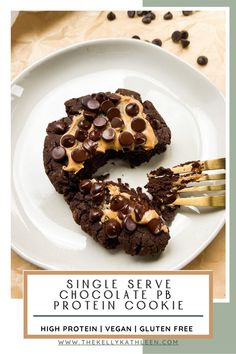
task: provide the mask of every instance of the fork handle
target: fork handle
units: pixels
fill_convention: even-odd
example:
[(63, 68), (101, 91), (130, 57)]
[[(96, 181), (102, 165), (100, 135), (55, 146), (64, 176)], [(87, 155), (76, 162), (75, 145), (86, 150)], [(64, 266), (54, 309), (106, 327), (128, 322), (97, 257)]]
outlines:
[(196, 197), (182, 198), (178, 198), (170, 205), (177, 205), (182, 206), (180, 205), (193, 206), (207, 206), (220, 207), (224, 207), (225, 205), (225, 195), (218, 195), (216, 196), (210, 196)]

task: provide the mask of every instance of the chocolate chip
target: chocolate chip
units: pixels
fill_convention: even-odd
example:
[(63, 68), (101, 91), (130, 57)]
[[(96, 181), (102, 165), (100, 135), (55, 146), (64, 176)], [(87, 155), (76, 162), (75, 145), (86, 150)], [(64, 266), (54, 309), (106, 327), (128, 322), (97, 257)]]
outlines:
[(111, 109), (109, 108), (114, 107), (114, 105), (112, 101), (110, 100), (106, 100), (104, 101), (103, 101), (101, 105), (101, 109), (103, 113), (107, 113), (108, 109)]
[(142, 18), (142, 22), (145, 24), (150, 24), (152, 20), (151, 17), (152, 16), (147, 15)]
[(140, 204), (136, 204), (134, 208), (134, 210), (135, 216), (137, 221), (141, 221), (142, 218), (145, 212), (145, 208)]
[(82, 97), (81, 101), (83, 106), (87, 107), (87, 102), (91, 99), (91, 95), (87, 95), (83, 97)]
[(61, 161), (65, 158), (66, 154), (65, 149), (63, 147), (59, 146), (56, 147), (55, 146), (51, 152), (51, 155), (53, 159), (53, 160), (57, 161)]
[(110, 204), (110, 206), (111, 210), (116, 211), (117, 211), (123, 208), (125, 204), (126, 200), (122, 195), (118, 195), (113, 197), (112, 198)]
[(122, 132), (119, 136), (119, 141), (122, 146), (127, 147), (133, 144), (134, 140), (133, 136), (130, 132), (124, 131), (126, 132)]
[(146, 127), (146, 123), (144, 119), (137, 117), (138, 118), (134, 118), (131, 123), (131, 127), (134, 131), (138, 132), (142, 132)]
[(137, 15), (140, 17), (142, 17), (144, 15), (144, 11), (137, 11)]
[(182, 11), (183, 15), (186, 16), (192, 15), (193, 11)]
[(94, 112), (88, 111), (84, 111), (83, 114), (84, 118), (90, 121), (94, 121), (92, 120), (96, 117), (96, 113)]
[(118, 95), (114, 93), (108, 93), (106, 94), (107, 96), (112, 102), (116, 104), (120, 101), (121, 97)]
[(108, 109), (106, 113), (106, 114), (109, 119), (110, 120), (115, 117), (120, 117), (120, 112), (118, 108), (112, 107)]
[(107, 15), (107, 19), (110, 21), (112, 21), (116, 19), (116, 15), (112, 12), (109, 12)]
[(140, 146), (145, 144), (147, 140), (146, 136), (142, 133), (138, 133), (134, 135), (134, 142), (135, 146)]
[(89, 134), (89, 138), (94, 141), (96, 141), (100, 139), (101, 137), (101, 131), (99, 130), (92, 130)]
[(173, 14), (170, 12), (166, 12), (168, 13), (164, 14), (163, 19), (166, 20), (171, 20), (173, 18)]
[(76, 149), (72, 151), (71, 156), (73, 160), (77, 163), (79, 163), (83, 162), (88, 158), (88, 154), (84, 149), (76, 148)]
[(95, 151), (97, 146), (97, 143), (92, 140), (88, 138), (83, 142), (83, 148), (87, 150), (87, 151), (91, 153)]
[(88, 194), (90, 192), (92, 185), (92, 184), (91, 180), (87, 179), (83, 180), (81, 180), (80, 183), (80, 191), (83, 193)]
[(101, 204), (103, 202), (104, 198), (104, 192), (102, 191), (100, 192), (99, 192), (95, 194), (92, 195), (92, 199), (94, 203), (95, 202), (97, 204)]
[(140, 37), (137, 35), (133, 35), (132, 37), (133, 39), (137, 39), (140, 40)]
[(129, 18), (134, 18), (135, 16), (135, 11), (127, 11), (127, 14)]
[(126, 113), (130, 116), (132, 117), (137, 115), (139, 112), (139, 106), (135, 103), (131, 103), (127, 105), (125, 109)]
[(189, 35), (189, 34), (186, 30), (182, 30), (181, 33), (181, 38), (183, 39), (187, 39)]
[(104, 128), (107, 124), (107, 118), (103, 116), (99, 116), (95, 118), (93, 122), (94, 126), (98, 128)]
[(107, 99), (107, 97), (105, 93), (104, 92), (100, 92), (96, 94), (96, 97), (95, 95), (97, 102), (98, 100), (100, 104)]
[(75, 138), (80, 142), (83, 142), (87, 137), (88, 136), (88, 132), (86, 130), (82, 130), (78, 129), (77, 130), (75, 134)]
[(96, 111), (100, 108), (100, 104), (98, 100), (91, 98), (92, 99), (88, 100), (87, 104), (87, 108), (92, 111)]
[(89, 215), (89, 219), (91, 222), (95, 222), (101, 219), (101, 218), (103, 214), (102, 210), (101, 210), (97, 208), (94, 208), (90, 209)]
[(127, 199), (124, 205), (121, 209), (121, 211), (120, 209), (121, 213), (126, 215), (130, 213), (131, 213), (131, 207), (128, 200)]
[(151, 20), (157, 19), (156, 18), (155, 12), (154, 14), (151, 10), (151, 12), (149, 12), (147, 16), (148, 16), (152, 19)]
[(114, 128), (120, 128), (124, 125), (124, 121), (119, 117), (114, 117), (111, 121), (111, 126)]
[(205, 56), (200, 56), (197, 58), (197, 62), (199, 65), (203, 65), (202, 66), (207, 64), (208, 62), (208, 58)]
[(152, 43), (161, 47), (162, 45), (162, 41), (160, 39), (156, 38), (157, 39), (153, 39), (152, 42)]
[(189, 46), (190, 42), (189, 40), (185, 39), (181, 39), (181, 44), (183, 48), (185, 48)]
[(85, 119), (82, 119), (79, 123), (79, 125), (78, 123), (79, 128), (86, 130), (89, 130), (91, 127), (92, 123), (89, 121)]
[(150, 232), (154, 234), (158, 234), (160, 232), (161, 222), (161, 218), (154, 218), (152, 219), (148, 222), (147, 226)]
[(115, 136), (115, 132), (113, 128), (109, 128), (105, 129), (102, 133), (102, 137), (105, 141), (110, 142), (114, 140)]
[(74, 136), (69, 134), (68, 135), (64, 135), (61, 140), (61, 144), (65, 147), (68, 148), (72, 147), (75, 143), (75, 139), (76, 140)]
[(65, 133), (67, 128), (67, 125), (63, 122), (56, 122), (53, 126), (53, 131), (55, 134), (59, 134), (61, 135)]
[(174, 31), (172, 34), (171, 39), (172, 37), (173, 42), (177, 43), (178, 42), (179, 42), (182, 37), (181, 32), (179, 31)]
[(102, 191), (103, 191), (104, 187), (102, 183), (95, 182), (95, 184), (94, 182), (91, 188), (91, 192), (92, 194), (96, 194)]
[(134, 232), (137, 227), (137, 224), (132, 220), (131, 216), (126, 216), (124, 220), (124, 225), (127, 231), (131, 233)]
[(117, 237), (121, 232), (121, 227), (120, 223), (116, 220), (114, 219), (110, 219), (104, 223), (104, 229), (105, 233), (110, 239), (117, 238)]

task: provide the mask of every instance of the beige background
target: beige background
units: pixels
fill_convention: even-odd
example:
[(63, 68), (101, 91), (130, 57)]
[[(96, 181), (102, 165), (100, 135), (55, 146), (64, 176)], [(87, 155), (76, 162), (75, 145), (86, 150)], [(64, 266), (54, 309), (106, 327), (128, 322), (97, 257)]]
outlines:
[[(106, 20), (106, 12), (24, 12), (19, 15), (12, 29), (12, 78), (16, 77), (19, 73), (33, 62), (56, 50), (84, 40), (107, 37), (131, 37), (136, 34), (144, 40), (151, 40), (159, 37), (163, 43), (163, 48), (177, 55), (197, 69), (205, 74), (212, 83), (224, 94), (225, 90), (225, 15), (223, 11), (211, 12), (195, 12), (192, 16), (184, 17), (181, 12), (173, 11), (174, 19), (169, 21), (163, 21), (163, 11), (156, 11), (157, 19), (148, 25), (143, 24), (140, 18), (128, 19), (126, 12), (116, 12), (117, 19), (111, 22)], [(183, 269), (213, 270), (214, 298), (221, 298), (225, 297), (225, 228), (223, 228), (212, 243), (192, 262)], [(12, 297), (17, 298), (22, 297), (23, 285), (23, 270), (39, 269), (37, 267), (21, 258), (12, 251)], [(190, 45), (186, 50), (171, 40), (171, 35), (174, 30), (185, 30), (189, 32)], [(208, 66), (200, 67), (196, 62), (198, 55), (206, 55), (209, 59)]]

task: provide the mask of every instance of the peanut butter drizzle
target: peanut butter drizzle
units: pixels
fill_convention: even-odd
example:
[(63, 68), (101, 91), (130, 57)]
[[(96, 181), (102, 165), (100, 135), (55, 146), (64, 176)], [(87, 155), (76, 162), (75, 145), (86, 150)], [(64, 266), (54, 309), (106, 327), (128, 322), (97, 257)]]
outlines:
[[(134, 98), (130, 96), (125, 96), (118, 94), (121, 98), (117, 108), (120, 110), (121, 116), (124, 122), (124, 126), (121, 128), (114, 128), (116, 134), (114, 140), (111, 142), (107, 142), (101, 138), (96, 142), (97, 146), (96, 151), (105, 153), (106, 150), (111, 149), (118, 151), (123, 149), (119, 141), (119, 132), (127, 131), (133, 134), (137, 133), (132, 130), (131, 125), (132, 117), (126, 114), (125, 107), (130, 103), (136, 103), (139, 108), (139, 112), (137, 116), (143, 118), (146, 123), (146, 128), (142, 133), (147, 137), (146, 143), (142, 146), (145, 150), (149, 150), (154, 148), (158, 141), (150, 124), (143, 110), (143, 105), (139, 101)], [(84, 166), (84, 162), (80, 163), (76, 163), (71, 156), (72, 151), (76, 148), (82, 148), (82, 142), (75, 141), (77, 142), (72, 147), (68, 148), (64, 147), (68, 160), (67, 166), (63, 166), (63, 170), (76, 173), (81, 170)], [(70, 134), (74, 136), (76, 131), (78, 128), (78, 124), (83, 118), (83, 111), (78, 115), (73, 116), (73, 120), (69, 130), (62, 136)], [(94, 129), (93, 125), (88, 131), (88, 133)], [(110, 121), (108, 122), (107, 127), (111, 127)], [(134, 143), (131, 149), (132, 151), (134, 148)]]

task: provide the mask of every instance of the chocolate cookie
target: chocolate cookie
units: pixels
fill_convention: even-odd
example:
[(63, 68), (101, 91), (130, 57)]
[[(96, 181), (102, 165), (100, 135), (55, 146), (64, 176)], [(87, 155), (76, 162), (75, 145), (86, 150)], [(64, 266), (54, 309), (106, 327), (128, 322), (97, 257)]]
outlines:
[(64, 195), (65, 199), (69, 202), (78, 190), (79, 180), (91, 178), (94, 173), (110, 159), (117, 158), (127, 160), (131, 167), (137, 166), (150, 160), (153, 155), (163, 153), (166, 149), (166, 145), (170, 144), (171, 136), (170, 130), (161, 116), (149, 100), (142, 103), (140, 95), (136, 92), (124, 89), (118, 89), (116, 93), (104, 92), (71, 99), (65, 102), (66, 111), (68, 116), (49, 124), (47, 128), (47, 135), (45, 139), (43, 156), (46, 174), (57, 191)]
[(164, 250), (170, 237), (168, 228), (165, 222), (161, 216), (153, 207), (147, 195), (142, 192), (141, 188), (133, 189), (129, 188), (128, 184), (123, 184), (119, 181), (115, 183), (111, 181), (102, 181), (95, 179), (89, 179), (85, 180), (81, 180), (79, 190), (75, 195), (70, 202), (70, 207), (72, 211), (74, 219), (81, 227), (86, 232), (95, 240), (103, 246), (109, 249), (120, 248), (130, 255), (136, 255), (145, 256), (156, 255)]

